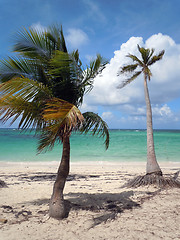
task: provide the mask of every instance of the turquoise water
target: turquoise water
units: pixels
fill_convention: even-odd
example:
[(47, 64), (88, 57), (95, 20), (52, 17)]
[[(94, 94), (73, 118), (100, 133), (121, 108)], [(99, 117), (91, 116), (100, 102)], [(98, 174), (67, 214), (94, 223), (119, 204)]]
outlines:
[[(78, 133), (73, 133), (71, 137), (71, 162), (86, 161), (116, 161), (120, 162), (129, 161), (146, 161), (146, 131), (142, 130), (110, 130), (110, 148), (106, 151), (103, 144), (104, 140), (100, 138), (89, 135), (82, 135)], [(59, 161), (61, 157), (62, 145), (57, 145), (51, 152), (42, 153), (38, 155), (36, 154), (37, 140), (33, 132), (22, 132), (17, 129), (0, 129), (0, 161), (14, 162), (35, 161)], [(167, 161), (176, 162), (180, 161), (180, 130), (155, 130), (154, 133), (155, 148), (158, 161)]]

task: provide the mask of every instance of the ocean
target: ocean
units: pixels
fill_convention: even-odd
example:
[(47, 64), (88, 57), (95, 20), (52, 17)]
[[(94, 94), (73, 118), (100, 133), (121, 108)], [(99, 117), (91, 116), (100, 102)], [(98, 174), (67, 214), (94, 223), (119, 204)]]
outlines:
[[(96, 136), (91, 136), (90, 134), (84, 135), (77, 132), (72, 134), (70, 139), (71, 147), (71, 162), (81, 162), (94, 161), (101, 162), (105, 161), (112, 162), (129, 162), (136, 161), (141, 162), (146, 161), (146, 152), (147, 148), (146, 143), (146, 130), (110, 130), (110, 145), (108, 150), (105, 150), (104, 141), (103, 139)], [(0, 128), (0, 161), (11, 162), (17, 162), (52, 161), (60, 161), (62, 150), (62, 144), (57, 144), (52, 151), (45, 152), (37, 155), (36, 149), (38, 142), (37, 138), (34, 133), (29, 131), (23, 132), (17, 129)], [(180, 130), (154, 130), (154, 137), (157, 160), (161, 162), (176, 162), (180, 161)]]

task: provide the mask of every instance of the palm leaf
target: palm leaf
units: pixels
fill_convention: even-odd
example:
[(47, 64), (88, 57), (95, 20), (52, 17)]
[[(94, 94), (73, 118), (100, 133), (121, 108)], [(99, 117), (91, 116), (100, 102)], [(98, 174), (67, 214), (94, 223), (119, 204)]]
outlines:
[(30, 62), (26, 59), (18, 58), (10, 58), (9, 56), (9, 58), (5, 60), (5, 59), (0, 61), (0, 74), (1, 82), (4, 82), (9, 80), (13, 78), (13, 77), (22, 76), (22, 75), (28, 77), (31, 75), (32, 78), (32, 73), (34, 69), (34, 62)]
[(105, 138), (105, 142), (104, 143), (107, 150), (109, 146), (109, 141), (110, 139), (108, 130), (108, 126), (107, 125), (98, 114), (96, 114), (92, 112), (85, 112), (87, 113), (83, 113), (84, 121), (82, 125), (81, 127), (80, 125), (80, 131), (83, 133), (88, 133), (90, 131), (91, 134), (92, 132), (92, 135), (99, 135), (101, 137)]
[(23, 77), (18, 77), (1, 84), (0, 87), (0, 96), (4, 98), (8, 98), (10, 96), (18, 97), (20, 96), (27, 101), (29, 101), (35, 99), (41, 99), (39, 98), (47, 99), (51, 97), (51, 90), (41, 83), (39, 83), (33, 80)]
[(70, 135), (73, 129), (77, 129), (77, 127), (81, 125), (84, 120), (83, 116), (79, 110), (76, 106), (63, 100), (55, 98), (52, 98), (52, 99), (48, 101), (43, 112), (43, 119), (46, 121), (47, 125), (43, 130), (41, 134), (38, 147), (38, 151), (40, 152), (44, 150), (52, 149), (53, 148), (56, 141), (61, 141), (61, 140), (65, 134), (69, 134)]
[(150, 53), (148, 57), (147, 65), (149, 65), (149, 61), (153, 55), (155, 51), (155, 50), (156, 49), (152, 48)]
[(144, 74), (146, 79), (148, 79), (150, 81), (152, 74), (149, 68), (147, 67), (143, 69)]
[(85, 93), (87, 93), (91, 91), (93, 87), (94, 79), (97, 75), (101, 73), (107, 64), (108, 62), (107, 60), (103, 59), (101, 55), (99, 54), (97, 54), (97, 56), (95, 60), (91, 61), (89, 66), (86, 66), (86, 68), (83, 72), (83, 78), (82, 87), (86, 88), (85, 89)]
[(143, 63), (139, 58), (134, 55), (130, 54), (129, 54), (126, 56), (130, 58), (140, 66), (143, 67)]
[(42, 118), (41, 113), (47, 100), (51, 98), (51, 92), (47, 87), (42, 84), (24, 77), (19, 78), (15, 78), (4, 83), (0, 84), (0, 99), (1, 99), (0, 103), (1, 111), (0, 110), (1, 121), (5, 123), (8, 119), (12, 119), (11, 124), (15, 122), (18, 118), (22, 118), (19, 122), (19, 128), (26, 129), (29, 127), (38, 128), (42, 127), (46, 123)]
[(134, 80), (140, 75), (142, 71), (138, 71), (134, 73), (133, 76), (132, 76), (129, 78), (128, 78), (119, 85), (118, 88), (122, 88), (133, 81)]
[[(57, 50), (64, 52), (68, 53), (67, 52), (67, 49), (64, 37), (62, 26), (60, 27), (56, 25), (51, 25), (53, 26), (48, 27), (47, 32), (46, 30), (45, 35), (50, 42), (49, 41), (50, 47), (50, 49), (54, 51)], [(53, 53), (52, 51), (51, 53)]]
[(50, 58), (49, 50), (47, 47), (47, 42), (45, 36), (43, 32), (38, 32), (37, 30), (30, 28), (28, 30), (24, 28), (23, 30), (19, 31), (17, 36), (16, 39), (16, 43), (14, 46), (13, 50), (26, 57), (28, 57), (32, 59), (42, 59), (46, 60)]
[(47, 128), (41, 129), (40, 133), (39, 131), (38, 139), (39, 137), (37, 149), (38, 154), (42, 152), (51, 151), (53, 148), (56, 142), (61, 142), (61, 139), (59, 134), (49, 130)]
[(128, 65), (121, 68), (119, 74), (118, 72), (118, 76), (121, 74), (126, 73), (130, 73), (134, 71), (138, 66), (138, 64), (130, 64), (132, 65)]
[(9, 58), (0, 62), (0, 76), (1, 82), (5, 82), (12, 79), (12, 78), (17, 77), (23, 76), (27, 78), (33, 79), (37, 81), (41, 82), (44, 84), (49, 84), (48, 82), (48, 78), (47, 73), (46, 75), (47, 70), (45, 70), (44, 65), (38, 61), (25, 58), (10, 58), (9, 56)]
[(146, 64), (147, 64), (147, 63), (149, 59), (150, 53), (150, 49), (146, 49), (142, 47), (141, 48), (138, 44), (138, 49), (141, 54), (142, 60), (143, 58), (143, 63)]
[(30, 127), (33, 128), (41, 128), (45, 126), (46, 124), (44, 120), (42, 119), (41, 115), (41, 111), (43, 107), (37, 102), (34, 101), (30, 102), (26, 101), (21, 97), (16, 97), (12, 95), (7, 98), (1, 98), (0, 101), (0, 115), (1, 119), (0, 120), (4, 123), (11, 119), (10, 125), (11, 124), (13, 124), (16, 120), (20, 118), (18, 127), (24, 130)]
[(46, 103), (46, 107), (44, 110), (43, 118), (47, 121), (53, 121), (53, 120), (62, 122), (63, 121), (65, 120), (68, 124), (69, 122), (69, 126), (76, 127), (78, 121), (83, 121), (83, 118), (81, 113), (78, 108), (74, 105), (68, 102), (61, 99), (56, 98), (52, 98)]
[(161, 60), (165, 52), (164, 50), (162, 51), (157, 55), (153, 56), (148, 63), (148, 65), (151, 65), (155, 63), (156, 61)]
[(50, 61), (50, 68), (49, 73), (53, 76), (55, 77), (60, 76), (63, 78), (68, 78), (77, 79), (77, 72), (76, 65), (73, 58), (72, 58), (70, 54), (62, 52), (63, 51), (56, 51), (54, 56)]

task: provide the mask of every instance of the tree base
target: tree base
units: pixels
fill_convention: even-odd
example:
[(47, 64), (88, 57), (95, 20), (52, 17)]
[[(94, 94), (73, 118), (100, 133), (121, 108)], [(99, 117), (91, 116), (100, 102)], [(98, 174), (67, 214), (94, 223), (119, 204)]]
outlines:
[(129, 187), (136, 188), (136, 187), (152, 185), (156, 186), (160, 188), (171, 187), (175, 187), (180, 188), (180, 181), (174, 178), (166, 178), (159, 174), (154, 173), (150, 174), (147, 174), (143, 176), (138, 176), (131, 180), (126, 184), (122, 187)]
[(50, 199), (49, 210), (49, 216), (56, 219), (60, 220), (64, 218), (67, 218), (69, 214), (70, 209), (70, 205), (69, 201), (67, 201), (60, 199), (62, 200), (56, 200), (56, 202), (55, 202), (51, 200)]

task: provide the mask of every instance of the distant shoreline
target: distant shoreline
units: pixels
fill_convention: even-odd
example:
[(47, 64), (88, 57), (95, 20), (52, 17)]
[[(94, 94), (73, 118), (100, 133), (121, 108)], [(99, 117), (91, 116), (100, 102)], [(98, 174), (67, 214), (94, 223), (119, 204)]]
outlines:
[[(129, 166), (131, 167), (136, 166), (145, 167), (146, 165), (146, 161), (142, 162), (134, 161), (130, 162), (121, 161), (123, 162), (119, 162), (101, 161), (83, 161), (81, 162), (70, 162), (71, 166), (114, 166)], [(55, 166), (59, 166), (60, 161), (48, 161), (50, 162), (44, 161), (46, 162), (40, 161), (35, 162), (37, 161), (17, 162), (10, 162), (0, 161), (0, 167), (15, 167), (19, 166), (26, 167), (26, 166), (33, 167), (43, 166), (44, 167)], [(161, 167), (179, 167), (180, 169), (180, 162), (170, 162), (172, 161), (166, 162), (165, 161), (159, 163)]]

